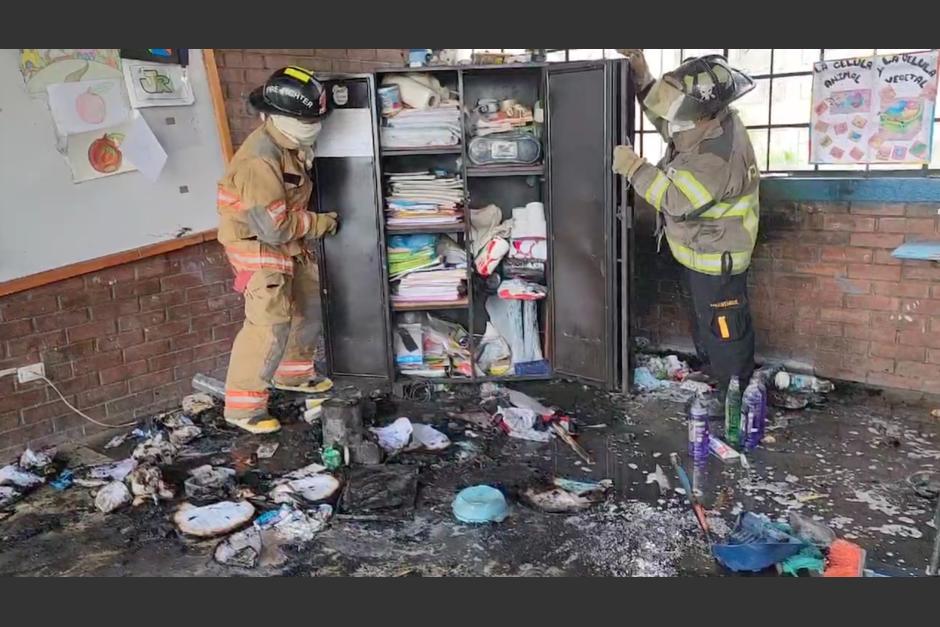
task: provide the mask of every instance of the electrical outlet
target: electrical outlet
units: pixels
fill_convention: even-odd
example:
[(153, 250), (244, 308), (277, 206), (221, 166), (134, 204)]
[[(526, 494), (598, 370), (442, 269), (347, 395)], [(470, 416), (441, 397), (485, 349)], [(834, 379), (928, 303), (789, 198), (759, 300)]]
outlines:
[(41, 362), (18, 368), (17, 371), (17, 375), (19, 383), (25, 383), (43, 378), (45, 375), (44, 364)]

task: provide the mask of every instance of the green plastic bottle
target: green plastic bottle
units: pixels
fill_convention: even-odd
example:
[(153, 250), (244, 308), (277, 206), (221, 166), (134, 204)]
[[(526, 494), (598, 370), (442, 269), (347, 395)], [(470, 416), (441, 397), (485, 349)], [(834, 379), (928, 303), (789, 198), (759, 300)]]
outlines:
[(736, 377), (732, 377), (729, 383), (725, 403), (725, 436), (728, 444), (733, 447), (738, 447), (739, 443), (741, 423), (742, 395), (739, 379)]
[(337, 449), (333, 447), (329, 447), (322, 450), (321, 455), (323, 465), (329, 470), (334, 470), (338, 468), (342, 465), (342, 453)]

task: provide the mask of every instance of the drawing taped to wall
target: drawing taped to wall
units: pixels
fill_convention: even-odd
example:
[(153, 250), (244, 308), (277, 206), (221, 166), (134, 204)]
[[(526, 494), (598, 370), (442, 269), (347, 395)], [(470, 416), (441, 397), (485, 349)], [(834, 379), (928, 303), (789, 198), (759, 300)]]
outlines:
[(69, 135), (66, 156), (73, 174), (73, 182), (77, 183), (132, 171), (136, 169), (124, 156), (121, 145), (130, 130), (128, 122), (109, 129), (92, 131)]
[(181, 66), (127, 60), (123, 61), (123, 74), (132, 107), (137, 108), (159, 106), (182, 106), (194, 104), (194, 97), (187, 70)]
[(123, 87), (121, 79), (107, 79), (96, 81), (84, 81), (54, 84), (47, 87), (51, 112), (59, 135), (67, 135), (101, 129), (117, 125), (125, 121), (129, 113), (129, 109), (123, 94)]
[(117, 49), (20, 49), (19, 67), (28, 91), (31, 95), (45, 95), (47, 85), (85, 80), (95, 80), (121, 77), (121, 61)]

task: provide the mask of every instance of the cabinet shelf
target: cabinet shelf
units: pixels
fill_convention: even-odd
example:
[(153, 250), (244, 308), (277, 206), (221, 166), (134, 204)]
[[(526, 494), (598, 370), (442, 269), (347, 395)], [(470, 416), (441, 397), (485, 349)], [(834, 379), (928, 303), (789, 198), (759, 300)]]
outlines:
[(552, 373), (544, 375), (520, 375), (484, 376), (478, 376), (473, 380), (477, 383), (488, 382), (514, 382), (539, 381), (552, 378)]
[(386, 225), (386, 234), (424, 234), (447, 233), (465, 233), (465, 226), (462, 222), (457, 224), (433, 225), (419, 225), (413, 226), (391, 225)]
[(382, 157), (389, 156), (433, 155), (444, 154), (462, 154), (463, 148), (460, 144), (453, 146), (436, 146), (418, 147), (396, 148), (389, 148), (383, 147), (380, 149)]
[(456, 301), (435, 301), (412, 303), (393, 302), (392, 307), (394, 311), (424, 311), (437, 310), (460, 309), (466, 309), (469, 305), (469, 299), (466, 297)]
[(544, 166), (541, 164), (530, 166), (509, 165), (499, 166), (473, 166), (467, 167), (466, 171), (468, 177), (489, 177), (512, 176), (540, 176), (544, 174)]

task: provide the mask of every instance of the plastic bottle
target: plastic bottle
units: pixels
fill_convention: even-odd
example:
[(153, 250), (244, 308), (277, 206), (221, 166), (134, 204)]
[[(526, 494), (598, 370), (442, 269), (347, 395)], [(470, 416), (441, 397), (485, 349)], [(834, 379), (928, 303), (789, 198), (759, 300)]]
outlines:
[(757, 379), (758, 389), (760, 393), (760, 406), (758, 426), (758, 444), (763, 440), (766, 430), (768, 416), (769, 398), (768, 387), (771, 383), (758, 373)]
[(830, 392), (834, 389), (834, 385), (829, 381), (821, 379), (811, 375), (807, 375), (793, 374), (781, 371), (776, 374), (774, 378), (774, 384), (777, 389), (783, 391), (797, 392), (802, 391), (810, 391), (818, 393), (826, 393)]
[(321, 458), (324, 466), (329, 470), (334, 470), (338, 468), (342, 465), (342, 455), (339, 450), (334, 447), (326, 447), (321, 452)]
[(753, 376), (743, 393), (741, 414), (742, 418), (742, 425), (739, 442), (746, 450), (751, 450), (757, 447), (762, 440), (766, 421), (767, 396), (765, 388), (760, 376)]
[(217, 398), (225, 398), (225, 384), (219, 380), (201, 373), (197, 373), (192, 380), (192, 387), (196, 390)]
[(692, 457), (694, 464), (699, 465), (707, 463), (709, 452), (709, 439), (708, 410), (701, 396), (697, 396), (691, 406), (689, 418), (689, 455)]
[(736, 446), (739, 440), (740, 435), (742, 408), (742, 394), (739, 380), (736, 376), (731, 378), (726, 396), (725, 405), (725, 439), (732, 446)]

